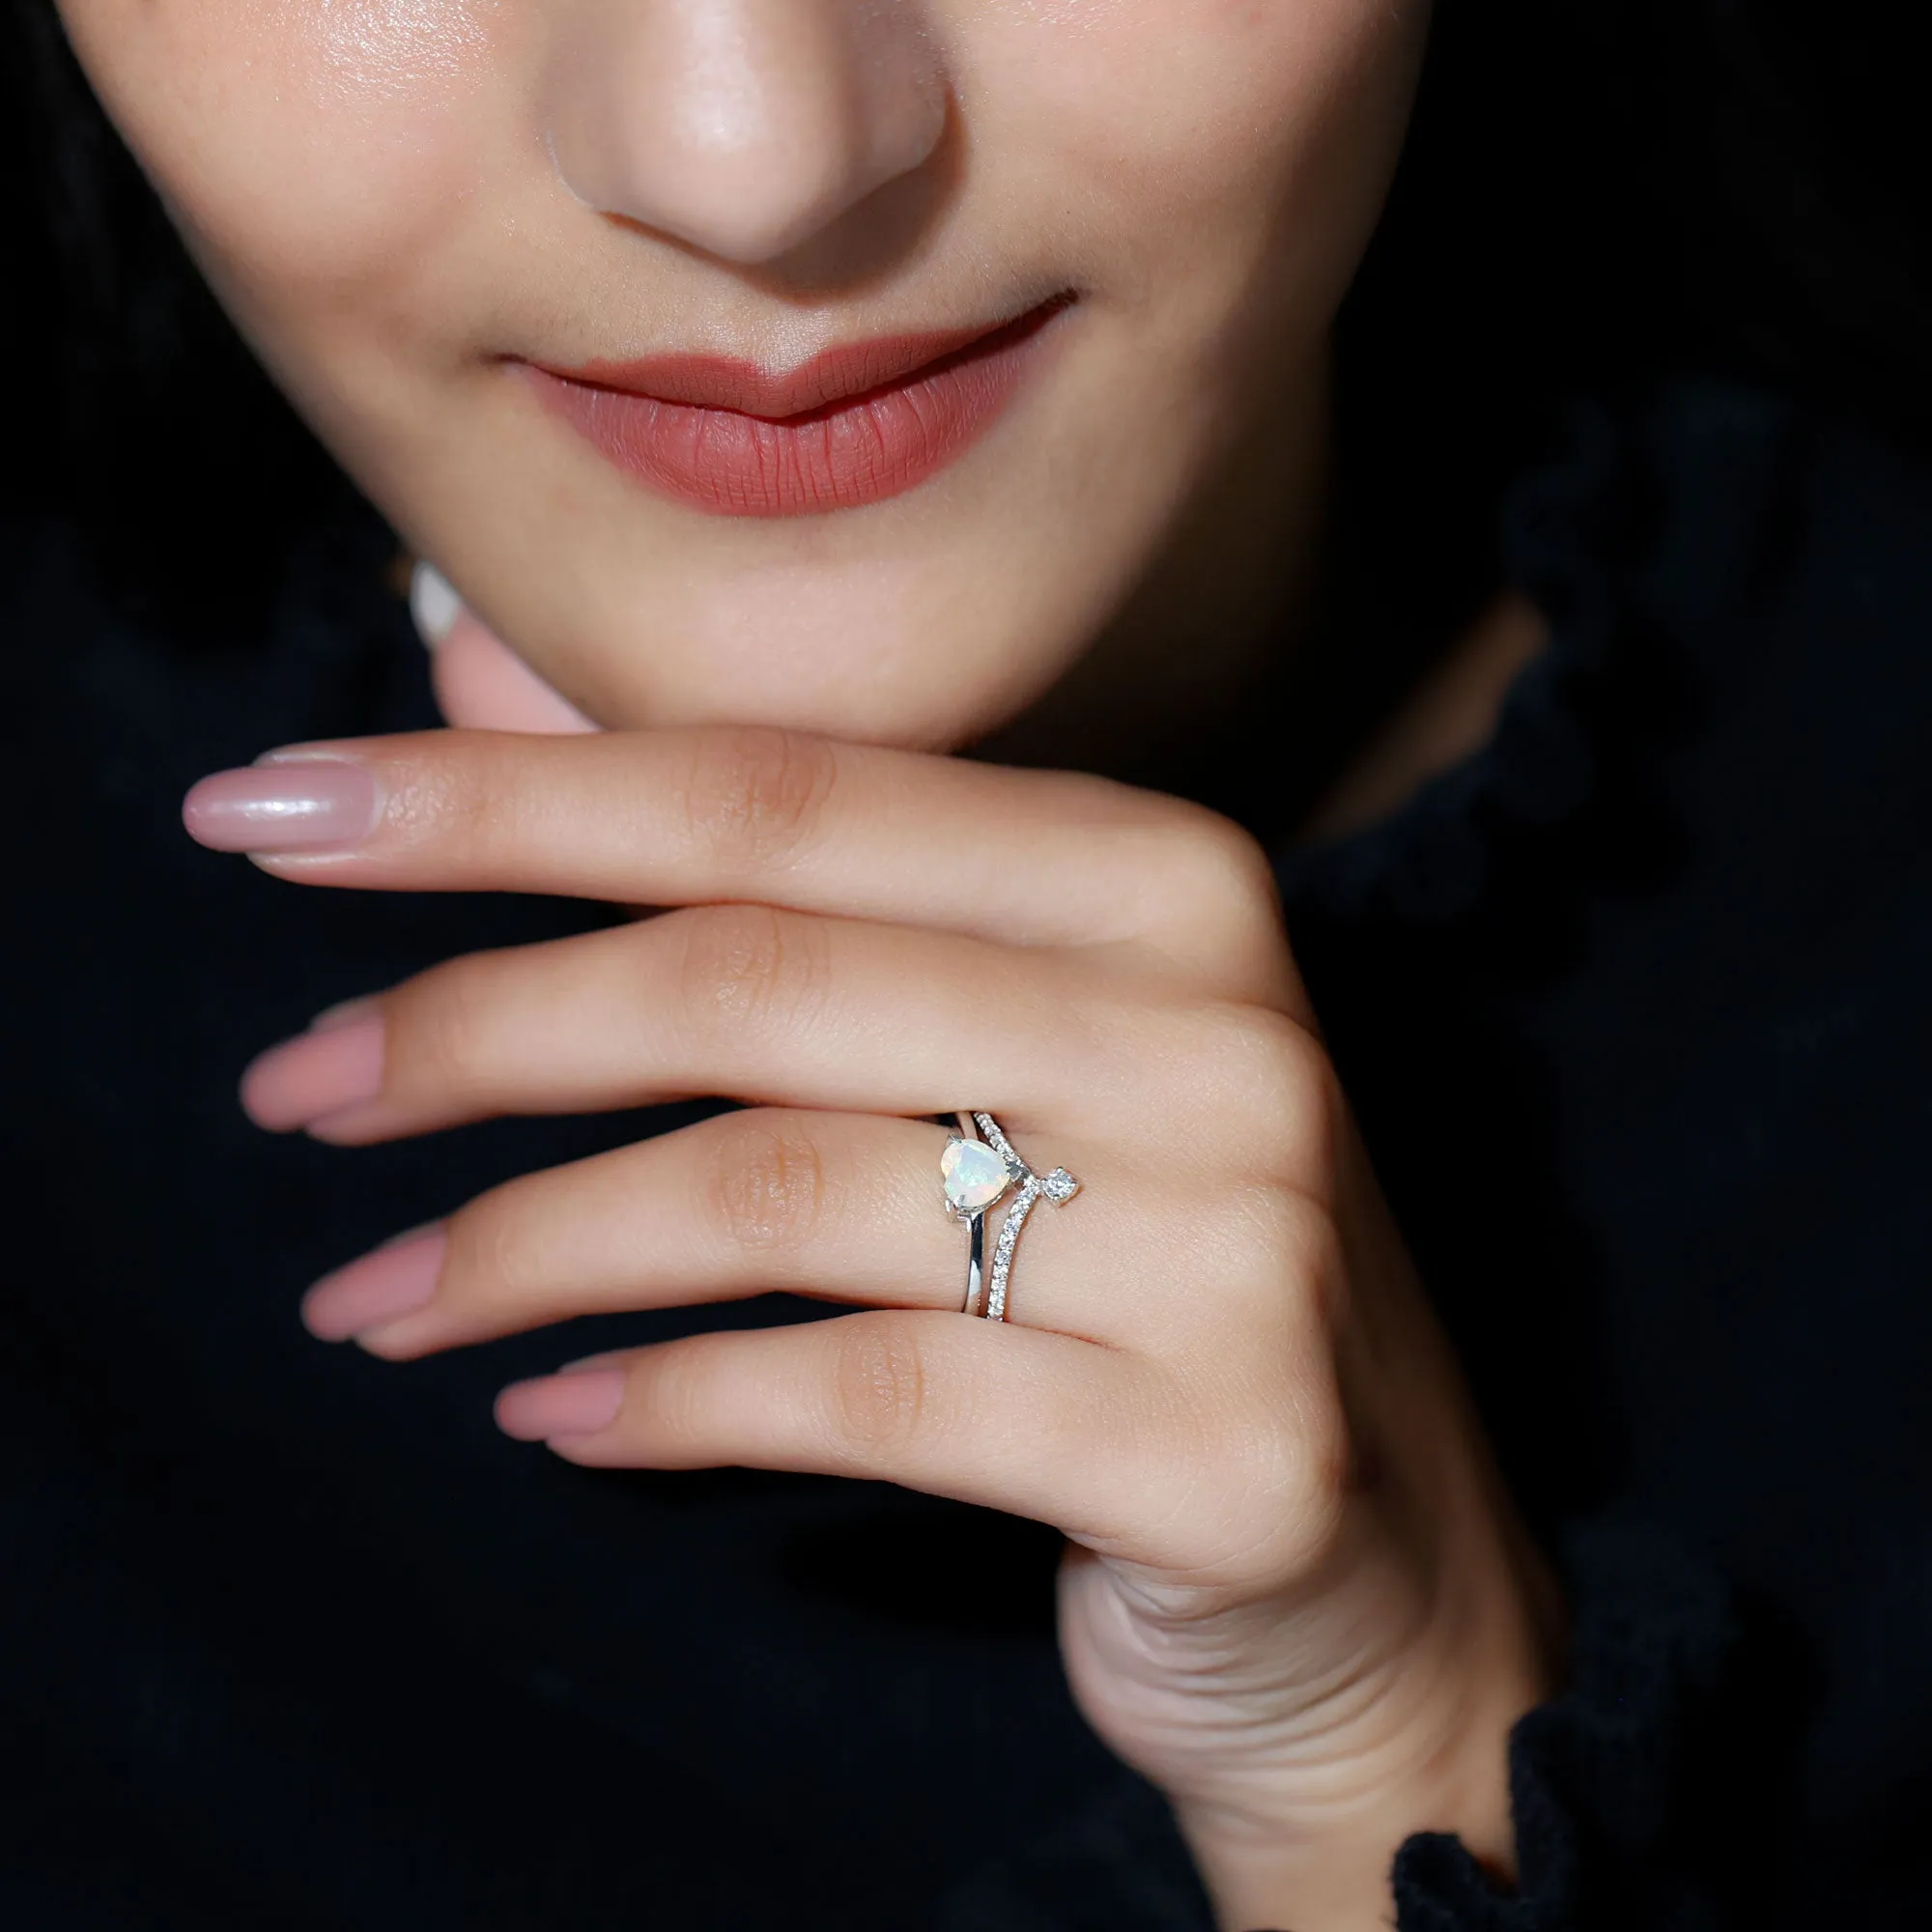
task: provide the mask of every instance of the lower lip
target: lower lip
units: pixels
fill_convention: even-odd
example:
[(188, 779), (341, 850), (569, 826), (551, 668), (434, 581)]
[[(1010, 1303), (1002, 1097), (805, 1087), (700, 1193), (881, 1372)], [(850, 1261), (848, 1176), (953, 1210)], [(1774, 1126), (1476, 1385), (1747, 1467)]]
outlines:
[(545, 404), (624, 472), (664, 495), (716, 516), (788, 518), (858, 507), (907, 493), (963, 455), (1001, 415), (1019, 386), (1041, 334), (1065, 303), (1055, 301), (894, 384), (790, 417), (773, 419), (606, 388), (526, 364), (519, 365)]

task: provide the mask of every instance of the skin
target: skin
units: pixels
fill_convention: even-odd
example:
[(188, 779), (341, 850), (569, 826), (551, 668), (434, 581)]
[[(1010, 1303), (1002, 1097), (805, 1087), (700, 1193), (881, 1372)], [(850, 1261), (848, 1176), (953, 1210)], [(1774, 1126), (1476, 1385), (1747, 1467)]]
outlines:
[[(417, 552), (438, 561), (480, 616), (581, 708), (607, 724), (750, 722), (928, 749), (975, 740), (1035, 705), (1144, 592), (1170, 610), (1184, 602), (1165, 552), (1205, 492), (1241, 500), (1194, 545), (1214, 554), (1179, 573), (1211, 613), (1240, 610), (1248, 637), (1214, 635), (1225, 659), (1252, 655), (1307, 515), (1324, 333), (1378, 207), (1400, 137), (1425, 25), (1423, 7), (1367, 0), (71, 0), (63, 14), (100, 94), (163, 190), (218, 292), (273, 370)], [(912, 495), (850, 515), (745, 526), (650, 499), (545, 416), (500, 358), (523, 354), (564, 364), (710, 348), (789, 367), (828, 344), (1011, 314), (1069, 286), (1083, 297), (1059, 328), (1052, 369), (968, 459)], [(1136, 654), (1139, 712), (1157, 718), (1199, 680)]]
[[(1320, 500), (1324, 340), (1398, 150), (1427, 21), (1423, 5), (1351, 0), (65, 0), (74, 45), (225, 302), (317, 429), (469, 608), (440, 647), (440, 692), (457, 730), (275, 753), (241, 787), (367, 802), (298, 847), (228, 779), (190, 796), (190, 829), (309, 886), (556, 893), (670, 910), (581, 940), (449, 962), (265, 1055), (243, 1086), (261, 1123), (360, 1144), (503, 1112), (589, 1110), (704, 1093), (747, 1103), (723, 1119), (493, 1191), (428, 1233), (318, 1284), (303, 1308), (312, 1329), (399, 1361), (590, 1311), (720, 1300), (782, 1288), (860, 1307), (801, 1327), (689, 1337), (505, 1391), (498, 1421), (575, 1463), (656, 1468), (733, 1463), (881, 1477), (1052, 1521), (1068, 1535), (1061, 1627), (1070, 1682), (1098, 1733), (1170, 1793), (1226, 1927), (1361, 1928), (1387, 1922), (1389, 1859), (1409, 1831), (1445, 1829), (1507, 1870), (1506, 1730), (1545, 1686), (1544, 1595), (1321, 1045), (1261, 850), (1210, 812), (1104, 779), (1177, 716), (1230, 706), (1289, 616)], [(788, 521), (723, 520), (652, 497), (542, 412), (503, 365), (710, 349), (786, 368), (830, 343), (1008, 315), (1065, 287), (1080, 295), (1010, 412), (953, 468), (886, 503)], [(1083, 1192), (1030, 1222), (1005, 1325), (961, 1317), (961, 1232), (937, 1208), (937, 1112), (986, 1106), (1041, 1169), (1064, 1162)], [(1047, 774), (942, 755), (991, 742), (1089, 770)], [(381, 1316), (382, 1293), (414, 1268), (428, 1303)]]

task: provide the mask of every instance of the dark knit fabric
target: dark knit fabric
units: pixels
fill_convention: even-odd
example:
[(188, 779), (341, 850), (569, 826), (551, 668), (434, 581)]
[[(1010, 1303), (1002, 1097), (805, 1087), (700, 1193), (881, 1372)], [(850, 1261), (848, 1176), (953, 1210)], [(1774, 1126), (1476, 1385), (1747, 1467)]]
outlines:
[(1921, 1923), (1932, 1852), (1922, 1822), (1932, 1786), (1932, 1449), (1922, 1387), (1932, 1350), (1932, 1193), (1923, 1180), (1932, 1116), (1932, 469), (1872, 439), (1749, 391), (1685, 384), (1626, 412), (1577, 411), (1566, 458), (1518, 493), (1508, 516), (1511, 566), (1554, 620), (1555, 643), (1518, 682), (1493, 743), (1377, 832), (1287, 867), (1292, 930), (1343, 1073), (1433, 1293), (1459, 1342), (1513, 1487), (1549, 1548), (1567, 1552), (1576, 1624), (1568, 1688), (1514, 1740), (1521, 1890), (1499, 1897), (1452, 1844), (1419, 1839), (1397, 1865), (1403, 1931)]

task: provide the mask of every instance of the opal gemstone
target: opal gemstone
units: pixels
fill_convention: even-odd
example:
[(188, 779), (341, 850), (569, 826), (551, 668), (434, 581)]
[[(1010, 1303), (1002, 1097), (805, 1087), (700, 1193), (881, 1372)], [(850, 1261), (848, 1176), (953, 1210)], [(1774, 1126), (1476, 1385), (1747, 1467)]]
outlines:
[(954, 1136), (950, 1140), (942, 1157), (941, 1170), (947, 1202), (957, 1211), (966, 1215), (982, 1211), (999, 1200), (1011, 1179), (1005, 1164), (990, 1146)]

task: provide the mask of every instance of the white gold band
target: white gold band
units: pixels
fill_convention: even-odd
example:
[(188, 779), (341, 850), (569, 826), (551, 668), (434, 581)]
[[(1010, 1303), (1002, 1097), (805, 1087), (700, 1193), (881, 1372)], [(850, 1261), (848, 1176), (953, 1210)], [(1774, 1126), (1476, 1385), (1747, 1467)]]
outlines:
[[(979, 1315), (982, 1285), (986, 1287), (983, 1318), (1004, 1321), (1013, 1259), (1019, 1236), (1037, 1202), (1043, 1197), (1061, 1206), (1078, 1191), (1079, 1184), (1064, 1167), (1040, 1177), (1022, 1160), (988, 1112), (958, 1113), (959, 1131), (950, 1138), (940, 1165), (947, 1211), (968, 1225), (969, 1267), (963, 1313)], [(1011, 1187), (1017, 1187), (1002, 1219), (989, 1284), (984, 1283), (984, 1221), (986, 1213)]]

